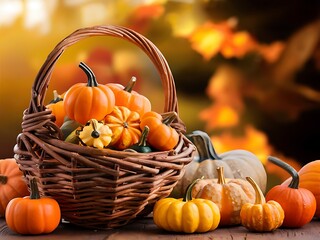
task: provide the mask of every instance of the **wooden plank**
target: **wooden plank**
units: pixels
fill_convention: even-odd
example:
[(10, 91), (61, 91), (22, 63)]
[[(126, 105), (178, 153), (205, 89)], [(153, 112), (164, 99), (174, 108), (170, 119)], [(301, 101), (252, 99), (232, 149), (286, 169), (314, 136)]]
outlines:
[(61, 240), (65, 239), (78, 240), (116, 240), (120, 239), (131, 240), (156, 240), (167, 239), (190, 240), (227, 240), (250, 239), (274, 240), (278, 239), (305, 240), (312, 240), (319, 239), (320, 231), (320, 224), (319, 220), (315, 220), (301, 228), (297, 229), (285, 229), (281, 228), (271, 233), (254, 233), (247, 231), (244, 227), (240, 226), (228, 228), (219, 228), (212, 232), (197, 234), (188, 234), (172, 233), (160, 230), (154, 225), (151, 217), (147, 217), (136, 221), (121, 228), (109, 230), (94, 230), (77, 227), (67, 223), (61, 223), (57, 229), (52, 234), (33, 236), (22, 236), (11, 231), (6, 225), (4, 218), (0, 219), (0, 240), (19, 240), (23, 239), (48, 240)]

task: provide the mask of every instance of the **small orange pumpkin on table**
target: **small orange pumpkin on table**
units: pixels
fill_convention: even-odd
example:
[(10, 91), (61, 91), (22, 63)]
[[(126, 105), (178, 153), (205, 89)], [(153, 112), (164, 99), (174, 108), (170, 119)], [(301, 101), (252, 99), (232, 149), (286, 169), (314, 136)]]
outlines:
[(255, 181), (250, 177), (246, 177), (247, 181), (252, 185), (255, 190), (256, 195), (255, 204), (247, 203), (243, 205), (240, 212), (241, 224), (249, 230), (257, 232), (267, 232), (274, 231), (282, 225), (284, 218), (284, 212), (281, 206), (278, 202), (271, 200), (266, 202), (265, 198), (261, 190)]
[[(320, 160), (317, 160), (310, 162), (305, 165), (298, 171), (299, 177), (299, 187), (307, 189), (313, 193), (316, 199), (317, 204), (315, 215), (315, 217), (320, 218)], [(290, 178), (285, 181), (281, 184), (288, 186), (292, 180), (292, 178)]]
[(35, 178), (30, 179), (30, 186), (31, 192), (29, 196), (22, 198), (18, 198), (12, 199), (9, 203), (7, 207), (6, 214), (6, 222), (9, 228), (14, 231), (20, 234), (31, 234), (33, 235), (50, 233), (56, 229), (60, 222), (61, 214), (59, 205), (56, 200), (46, 197), (41, 198), (39, 192), (37, 182)]
[(288, 186), (284, 185), (279, 185), (275, 186), (269, 190), (266, 196), (266, 201), (274, 200), (280, 204), (284, 210), (285, 216), (282, 226), (290, 228), (298, 228), (303, 226), (311, 221), (315, 213), (316, 209), (316, 200), (312, 192), (307, 189), (299, 187), (299, 176), (296, 170), (288, 164), (275, 157), (269, 156), (268, 160), (273, 163), (287, 171), (291, 175), (292, 179)]
[(6, 158), (8, 159), (1, 159), (0, 162), (0, 217), (5, 215), (5, 211), (8, 204), (11, 199), (18, 197), (22, 197), (28, 195), (29, 193), (27, 185), (23, 178), (23, 174), (20, 170), (18, 164), (17, 164), (15, 159), (11, 158)]

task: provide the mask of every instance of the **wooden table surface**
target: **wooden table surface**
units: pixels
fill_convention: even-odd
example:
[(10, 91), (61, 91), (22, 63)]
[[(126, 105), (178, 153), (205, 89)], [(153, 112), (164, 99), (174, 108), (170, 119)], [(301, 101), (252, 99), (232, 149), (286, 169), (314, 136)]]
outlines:
[(123, 227), (117, 229), (107, 230), (93, 230), (80, 228), (67, 223), (61, 223), (55, 231), (46, 235), (28, 236), (24, 236), (14, 233), (7, 227), (4, 219), (0, 217), (0, 240), (19, 240), (23, 239), (42, 240), (53, 240), (57, 239), (61, 240), (65, 239), (90, 240), (113, 240), (117, 239), (134, 240), (172, 239), (207, 240), (216, 240), (221, 239), (225, 240), (256, 239), (263, 239), (275, 240), (279, 239), (304, 240), (313, 240), (320, 239), (320, 220), (315, 220), (301, 228), (297, 229), (283, 229), (281, 228), (271, 233), (254, 233), (247, 231), (244, 227), (240, 226), (229, 228), (219, 228), (214, 231), (200, 234), (183, 234), (171, 233), (160, 230), (155, 226), (151, 217), (145, 217)]

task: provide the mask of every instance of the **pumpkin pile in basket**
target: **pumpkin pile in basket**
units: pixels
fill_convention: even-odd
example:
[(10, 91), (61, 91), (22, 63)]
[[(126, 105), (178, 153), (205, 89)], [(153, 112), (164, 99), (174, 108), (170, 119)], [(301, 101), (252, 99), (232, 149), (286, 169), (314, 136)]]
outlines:
[[(133, 30), (119, 26), (95, 26), (76, 30), (57, 44), (40, 69), (32, 86), (30, 104), (23, 113), (22, 131), (17, 138), (17, 143), (14, 149), (15, 157), (29, 185), (31, 179), (37, 180), (40, 196), (54, 198), (61, 208), (61, 217), (72, 224), (95, 229), (108, 229), (122, 226), (141, 216), (146, 216), (151, 212), (156, 201), (169, 195), (185, 171), (185, 166), (192, 161), (195, 151), (195, 145), (185, 136), (186, 126), (180, 118), (175, 83), (168, 63), (158, 48), (149, 40)], [(56, 91), (52, 102), (46, 103), (45, 96), (51, 80), (58, 81), (62, 79), (51, 79), (55, 64), (67, 48), (86, 38), (99, 36), (120, 38), (129, 42), (140, 48), (151, 60), (159, 74), (164, 94), (163, 112), (152, 111), (150, 100), (133, 90), (136, 79), (133, 77), (126, 86), (108, 82), (108, 79), (96, 79), (90, 68), (83, 63), (79, 65), (87, 76), (88, 81), (74, 84), (59, 96)]]
[[(160, 150), (164, 151), (173, 149), (178, 143), (179, 139), (179, 133), (169, 125), (177, 118), (177, 112), (172, 112), (162, 116), (158, 113), (151, 110), (151, 104), (148, 98), (133, 90), (136, 78), (132, 77), (127, 86), (113, 83), (103, 84), (99, 84), (92, 70), (82, 62), (78, 65), (86, 74), (88, 78), (87, 83), (78, 83), (70, 87), (66, 92), (63, 97), (55, 96), (54, 100), (47, 106), (56, 118), (57, 125), (61, 125), (61, 129), (63, 133), (65, 141), (99, 149), (110, 148), (117, 150), (129, 150), (141, 152), (145, 152), (148, 144), (148, 152)], [(59, 124), (62, 116), (65, 119), (63, 124)]]

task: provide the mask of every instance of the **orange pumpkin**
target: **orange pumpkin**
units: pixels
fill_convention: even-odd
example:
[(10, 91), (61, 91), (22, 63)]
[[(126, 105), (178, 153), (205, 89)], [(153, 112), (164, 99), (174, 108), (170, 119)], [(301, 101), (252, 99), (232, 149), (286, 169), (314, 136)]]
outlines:
[[(307, 189), (313, 193), (316, 199), (317, 205), (316, 209), (315, 216), (316, 217), (320, 218), (320, 160), (317, 160), (310, 162), (305, 165), (298, 171), (300, 182), (299, 187)], [(288, 186), (292, 180), (292, 178), (290, 178), (281, 184)]]
[(35, 177), (30, 182), (31, 193), (30, 197), (18, 198), (12, 199), (9, 203), (7, 207), (6, 214), (6, 221), (9, 228), (14, 231), (21, 234), (42, 234), (49, 233), (56, 229), (60, 222), (61, 214), (59, 205), (55, 199), (45, 197), (41, 198), (40, 197), (38, 188)]
[(179, 135), (176, 130), (169, 125), (177, 117), (177, 113), (173, 112), (169, 113), (164, 119), (158, 112), (151, 111), (144, 114), (141, 118), (140, 128), (142, 129), (146, 126), (148, 126), (150, 130), (147, 139), (148, 143), (154, 148), (158, 150), (164, 151), (173, 149), (177, 144), (179, 140)]
[(249, 203), (254, 203), (255, 199), (255, 191), (248, 181), (241, 179), (225, 179), (223, 172), (223, 167), (217, 167), (218, 174), (218, 178), (212, 179), (204, 179), (197, 182), (193, 188), (192, 193), (192, 197), (197, 198), (201, 198), (210, 200), (217, 204), (220, 210), (221, 217), (219, 226), (227, 226), (236, 225), (241, 223), (240, 214), (241, 208), (244, 204)]
[(308, 190), (304, 188), (299, 188), (299, 176), (296, 170), (288, 164), (275, 157), (269, 157), (268, 160), (286, 170), (293, 177), (289, 185), (290, 186), (281, 185), (277, 185), (270, 189), (266, 196), (266, 201), (273, 200), (279, 203), (283, 207), (285, 217), (282, 226), (292, 228), (296, 228), (301, 227), (310, 222), (315, 214), (316, 208), (316, 200), (313, 194)]
[(54, 97), (54, 98), (46, 107), (51, 110), (52, 110), (52, 113), (56, 118), (55, 122), (58, 127), (61, 127), (64, 122), (64, 119), (66, 115), (65, 111), (64, 106), (63, 98), (58, 94), (56, 90), (53, 91)]
[(9, 158), (8, 159), (4, 159), (0, 160), (0, 216), (4, 216), (6, 208), (10, 200), (17, 197), (21, 197), (29, 194), (28, 188), (26, 183), (23, 178), (23, 174), (20, 170), (18, 165), (15, 160), (16, 159)]
[(106, 116), (104, 120), (106, 125), (111, 129), (113, 134), (111, 142), (108, 146), (121, 150), (125, 149), (134, 144), (138, 143), (141, 135), (141, 132), (139, 124), (140, 122), (140, 116), (137, 112), (129, 110), (127, 107), (121, 106), (116, 106), (112, 112)]
[(78, 83), (70, 87), (66, 93), (64, 99), (64, 105), (66, 114), (69, 118), (78, 122), (84, 125), (91, 119), (103, 120), (104, 117), (112, 111), (115, 105), (115, 98), (114, 94), (110, 88), (105, 85), (98, 84), (94, 75), (90, 68), (81, 62), (79, 66), (86, 73), (88, 77), (88, 83)]
[(107, 84), (108, 87), (114, 92), (115, 96), (115, 105), (118, 106), (124, 106), (128, 108), (132, 111), (134, 111), (138, 112), (141, 116), (145, 113), (151, 111), (151, 104), (148, 98), (132, 90), (136, 82), (136, 78), (132, 77), (127, 86), (125, 87), (120, 84), (112, 83)]
[(280, 204), (275, 201), (270, 201), (266, 202), (263, 194), (261, 190), (255, 181), (250, 177), (245, 178), (248, 180), (255, 190), (256, 194), (256, 199), (254, 204), (250, 203), (247, 203), (242, 206), (240, 213), (241, 220), (241, 224), (245, 227), (250, 231), (265, 232), (273, 231), (281, 226), (283, 222), (284, 218), (284, 212)]

